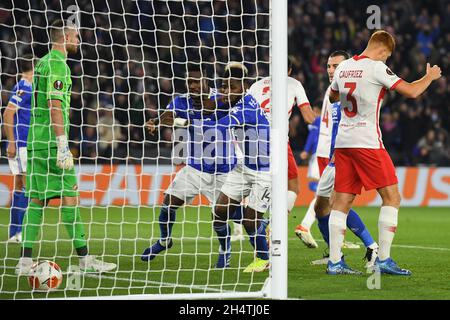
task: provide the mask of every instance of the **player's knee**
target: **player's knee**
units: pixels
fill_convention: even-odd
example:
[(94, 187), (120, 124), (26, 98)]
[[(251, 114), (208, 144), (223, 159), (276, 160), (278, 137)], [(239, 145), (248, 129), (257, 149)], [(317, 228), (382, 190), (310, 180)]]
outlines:
[(314, 206), (314, 210), (316, 214), (317, 217), (322, 217), (327, 215), (328, 213), (329, 215), (330, 207), (330, 203), (328, 198), (326, 198), (318, 197)]
[(391, 192), (385, 195), (382, 200), (383, 200), (383, 206), (389, 206), (396, 207), (396, 208), (400, 207), (401, 200), (401, 196), (397, 189), (395, 192)]
[(288, 180), (288, 190), (296, 193), (297, 195), (299, 191), (298, 188), (298, 184), (297, 179), (290, 179), (292, 180)]

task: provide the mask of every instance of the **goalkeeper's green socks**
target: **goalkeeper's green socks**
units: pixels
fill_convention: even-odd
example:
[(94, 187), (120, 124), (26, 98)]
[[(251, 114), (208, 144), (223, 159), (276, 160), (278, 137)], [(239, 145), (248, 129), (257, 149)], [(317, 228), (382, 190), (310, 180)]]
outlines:
[(66, 206), (61, 208), (62, 220), (64, 225), (70, 237), (73, 241), (74, 246), (76, 249), (79, 256), (83, 256), (87, 255), (87, 242), (85, 238), (84, 226), (83, 225), (81, 219), (79, 208), (74, 206)]
[(31, 257), (33, 245), (39, 233), (40, 228), (42, 223), (43, 210), (42, 206), (34, 202), (29, 202), (27, 210), (24, 218), (23, 225), (23, 235), (22, 257)]

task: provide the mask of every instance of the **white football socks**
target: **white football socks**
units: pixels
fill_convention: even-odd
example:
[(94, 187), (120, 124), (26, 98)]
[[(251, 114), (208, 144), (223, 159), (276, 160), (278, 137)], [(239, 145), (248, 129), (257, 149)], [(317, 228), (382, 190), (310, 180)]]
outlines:
[(329, 250), (330, 258), (329, 258), (332, 263), (336, 263), (340, 261), (342, 256), (341, 248), (344, 242), (346, 228), (347, 214), (336, 210), (332, 210), (330, 214), (329, 223), (329, 239), (330, 245)]
[(398, 222), (398, 209), (394, 207), (388, 206), (382, 206), (380, 212), (378, 225), (379, 233), (379, 246), (378, 255), (380, 260), (383, 261), (390, 257), (390, 251), (393, 240), (396, 230)]
[(313, 223), (315, 222), (316, 216), (314, 209), (314, 206), (316, 202), (316, 198), (314, 198), (311, 202), (309, 206), (306, 214), (303, 219), (301, 223), (301, 225), (309, 230), (310, 230)]
[(297, 193), (296, 193), (292, 191), (288, 190), (287, 195), (287, 205), (288, 213), (290, 213), (294, 206), (297, 198)]

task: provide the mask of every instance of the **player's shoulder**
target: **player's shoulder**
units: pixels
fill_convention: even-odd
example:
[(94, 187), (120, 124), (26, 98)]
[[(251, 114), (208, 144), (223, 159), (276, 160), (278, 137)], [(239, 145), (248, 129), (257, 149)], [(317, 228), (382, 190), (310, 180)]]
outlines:
[(293, 88), (294, 87), (303, 89), (303, 87), (302, 83), (298, 80), (290, 76), (288, 76), (287, 80), (287, 84), (289, 88)]
[(171, 104), (177, 107), (186, 106), (188, 106), (189, 102), (189, 98), (187, 94), (183, 94), (175, 96), (172, 100), (171, 100), (169, 104)]
[(242, 103), (242, 104), (244, 107), (257, 108), (259, 107), (259, 105), (257, 101), (253, 95), (249, 92), (247, 92), (245, 96), (241, 99)]
[(16, 85), (17, 90), (22, 90), (30, 92), (32, 91), (32, 83), (31, 83), (24, 79), (21, 79)]
[(250, 92), (254, 92), (257, 90), (263, 90), (261, 89), (267, 86), (270, 86), (271, 82), (271, 78), (269, 77), (265, 77), (259, 80), (258, 80), (251, 85), (248, 91)]

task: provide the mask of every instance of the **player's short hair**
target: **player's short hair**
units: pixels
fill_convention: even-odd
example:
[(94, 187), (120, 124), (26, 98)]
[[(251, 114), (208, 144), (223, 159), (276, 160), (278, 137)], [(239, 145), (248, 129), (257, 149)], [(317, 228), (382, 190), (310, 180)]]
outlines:
[(293, 69), (294, 64), (293, 61), (294, 58), (292, 56), (288, 55), (287, 66), (288, 64), (288, 70)]
[(345, 60), (350, 59), (351, 55), (346, 51), (342, 50), (337, 50), (333, 52), (332, 52), (329, 57), (331, 58), (341, 56), (345, 58)]
[(19, 72), (22, 73), (28, 72), (32, 70), (33, 70), (33, 55), (31, 54), (26, 54), (19, 58), (18, 60), (18, 64)]
[(186, 75), (187, 75), (193, 72), (198, 72), (205, 76), (206, 74), (205, 66), (202, 63), (198, 62), (189, 62), (186, 67)]
[(374, 32), (371, 37), (368, 44), (369, 46), (373, 44), (381, 44), (388, 48), (392, 53), (395, 49), (396, 43), (395, 39), (392, 34), (386, 31), (382, 30), (377, 30), (379, 31)]
[(74, 27), (67, 24), (64, 20), (59, 19), (55, 21), (54, 21), (50, 27), (50, 38), (51, 42), (58, 42), (62, 38), (69, 28), (74, 28)]
[(242, 79), (247, 77), (248, 75), (248, 70), (246, 66), (240, 62), (232, 61), (227, 64), (224, 71), (223, 78), (237, 78)]

